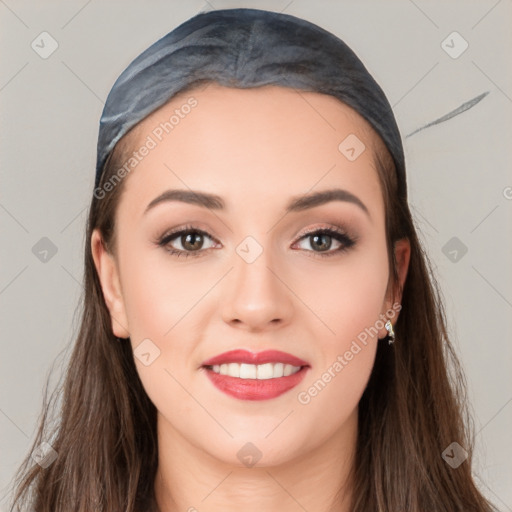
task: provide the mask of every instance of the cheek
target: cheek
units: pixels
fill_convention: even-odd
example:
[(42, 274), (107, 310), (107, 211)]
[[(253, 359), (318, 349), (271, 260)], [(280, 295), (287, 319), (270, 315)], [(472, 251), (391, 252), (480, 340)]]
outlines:
[(330, 353), (334, 350), (341, 350), (364, 329), (374, 325), (382, 311), (388, 284), (389, 273), (385, 239), (367, 237), (366, 241), (354, 250), (342, 255), (331, 262), (323, 263), (301, 262), (301, 267), (294, 270), (288, 278), (294, 283), (294, 289), (321, 322), (317, 322), (317, 333), (324, 341), (324, 349)]
[[(170, 415), (187, 416), (194, 411), (194, 403), (180, 383), (184, 383), (188, 389), (193, 358), (191, 356), (195, 348), (196, 333), (194, 326), (198, 314), (204, 313), (200, 299), (212, 284), (204, 281), (204, 273), (195, 279), (192, 272), (180, 272), (176, 264), (172, 265), (160, 250), (144, 252), (133, 252), (124, 258), (124, 283), (123, 290), (131, 340), (136, 368), (145, 390), (153, 403), (159, 411), (167, 411)], [(149, 353), (147, 359), (138, 356)]]
[(315, 281), (318, 289), (323, 288), (323, 293), (316, 292), (311, 299), (324, 325), (319, 324), (315, 347), (317, 363), (309, 373), (297, 395), (298, 402), (303, 405), (307, 414), (312, 416), (325, 415), (326, 410), (330, 411), (323, 428), (326, 432), (338, 425), (342, 424), (355, 409), (364, 391), (373, 367), (378, 340), (378, 331), (382, 329), (383, 323), (381, 315), (389, 278), (387, 257), (384, 238), (379, 242), (347, 257), (339, 267), (323, 275), (317, 272)]
[(172, 396), (182, 409), (186, 409), (190, 402), (178, 383), (184, 381), (185, 362), (190, 363), (194, 345), (194, 332), (191, 322), (202, 306), (196, 302), (207, 292), (207, 283), (201, 284), (200, 278), (193, 281), (191, 272), (180, 272), (176, 264), (171, 265), (163, 250), (148, 249), (141, 243), (125, 238), (120, 266), (124, 302), (130, 336), (136, 367), (144, 387), (153, 403), (158, 407), (169, 407), (167, 402)]
[(211, 283), (203, 271), (199, 272), (197, 268), (180, 269), (179, 265), (171, 260), (171, 256), (166, 254), (164, 249), (153, 249), (127, 251), (123, 261), (123, 293), (132, 341), (136, 338), (153, 338), (158, 341), (171, 338), (173, 333), (181, 327), (181, 319), (190, 320), (189, 313), (193, 316), (192, 308), (207, 291)]

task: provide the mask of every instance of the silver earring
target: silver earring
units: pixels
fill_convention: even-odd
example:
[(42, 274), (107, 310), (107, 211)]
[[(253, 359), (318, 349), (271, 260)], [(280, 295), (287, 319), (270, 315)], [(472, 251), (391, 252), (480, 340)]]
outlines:
[(389, 320), (385, 323), (385, 327), (388, 333), (388, 344), (391, 345), (395, 340), (395, 334), (393, 328), (393, 326), (390, 320)]

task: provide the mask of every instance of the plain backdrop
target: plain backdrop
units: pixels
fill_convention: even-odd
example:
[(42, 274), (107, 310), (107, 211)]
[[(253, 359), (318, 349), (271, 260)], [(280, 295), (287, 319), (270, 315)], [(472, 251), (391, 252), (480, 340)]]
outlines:
[[(512, 4), (511, 0), (449, 1), (269, 1), (102, 1), (98, 0), (29, 2), (0, 0), (1, 73), (0, 77), (1, 143), (0, 223), (1, 227), (0, 305), (1, 314), (0, 391), (0, 509), (5, 510), (11, 477), (33, 441), (45, 386), (52, 364), (74, 341), (78, 319), (75, 313), (81, 290), (86, 214), (93, 188), (98, 124), (105, 98), (118, 75), (135, 56), (174, 27), (200, 11), (232, 7), (254, 7), (285, 12), (312, 21), (341, 37), (360, 57), (387, 94), (404, 138), (411, 207), (446, 300), (450, 330), (466, 372), (477, 434), (474, 470), (481, 489), (505, 511), (512, 511), (512, 371), (512, 175), (510, 142), (512, 138), (512, 69), (510, 65)], [(485, 92), (490, 93), (474, 107), (448, 121), (407, 137), (409, 133)], [(57, 362), (50, 383), (56, 383), (63, 368)], [(57, 45), (52, 55), (42, 55), (41, 37), (47, 52)], [(43, 262), (40, 247), (50, 248)]]

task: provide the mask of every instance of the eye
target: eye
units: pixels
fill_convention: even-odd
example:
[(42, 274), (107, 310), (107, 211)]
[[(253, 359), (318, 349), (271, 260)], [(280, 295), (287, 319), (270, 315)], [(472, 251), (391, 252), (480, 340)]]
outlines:
[[(198, 256), (204, 254), (205, 250), (203, 246), (206, 238), (212, 240), (212, 237), (204, 231), (192, 226), (186, 226), (183, 228), (172, 232), (165, 235), (158, 241), (158, 245), (163, 247), (170, 253), (179, 257), (183, 255), (184, 257), (193, 256)], [(174, 248), (170, 243), (176, 243), (182, 247)]]
[[(340, 229), (336, 228), (321, 228), (309, 232), (302, 236), (300, 240), (308, 241), (309, 245), (314, 248), (312, 252), (316, 253), (315, 256), (328, 257), (346, 251), (355, 244), (355, 240)], [(339, 246), (333, 250), (329, 250), (332, 246), (333, 238)]]

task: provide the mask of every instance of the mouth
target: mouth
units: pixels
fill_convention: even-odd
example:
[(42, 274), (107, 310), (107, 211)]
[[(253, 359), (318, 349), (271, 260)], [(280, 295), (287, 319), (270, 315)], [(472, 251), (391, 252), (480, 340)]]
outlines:
[(257, 353), (253, 353), (243, 350), (234, 350), (215, 357), (204, 362), (202, 366), (212, 384), (219, 390), (232, 397), (243, 400), (265, 400), (278, 397), (296, 386), (301, 382), (310, 366), (308, 363), (290, 354), (273, 350)]

